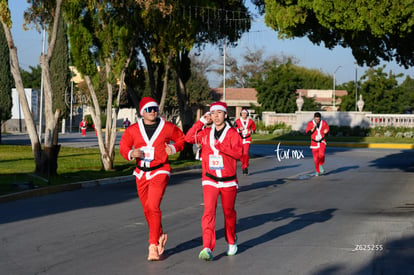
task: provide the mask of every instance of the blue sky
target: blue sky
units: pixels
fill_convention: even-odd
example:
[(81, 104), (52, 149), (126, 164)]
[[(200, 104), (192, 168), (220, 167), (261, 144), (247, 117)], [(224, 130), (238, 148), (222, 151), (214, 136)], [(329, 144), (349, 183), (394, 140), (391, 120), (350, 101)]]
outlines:
[[(318, 69), (327, 74), (332, 75), (337, 70), (335, 76), (337, 85), (346, 82), (355, 80), (355, 70), (356, 72), (355, 60), (351, 53), (351, 50), (338, 47), (332, 50), (328, 50), (322, 46), (316, 46), (309, 42), (307, 38), (284, 40), (278, 40), (276, 32), (265, 26), (263, 19), (259, 18), (253, 22), (251, 31), (243, 35), (236, 48), (226, 48), (227, 54), (235, 57), (242, 56), (247, 47), (252, 50), (259, 49), (264, 49), (265, 56), (282, 55), (295, 56), (299, 61), (299, 65), (309, 68)], [(16, 45), (18, 50), (19, 61), (22, 68), (26, 69), (30, 66), (37, 66), (42, 49), (42, 34), (34, 30), (24, 31), (22, 27), (23, 21), (23, 13), (27, 6), (26, 0), (14, 0), (9, 2), (13, 22), (12, 33)], [(407, 70), (393, 62), (386, 63), (386, 72), (401, 73), (408, 75), (414, 78), (414, 67)], [(221, 58), (221, 53), (218, 48), (208, 47), (204, 53), (212, 58), (217, 59)], [(210, 79), (210, 85), (215, 88), (221, 83), (221, 79), (217, 76)], [(358, 80), (367, 69), (367, 67), (357, 67)], [(406, 76), (403, 76), (400, 81), (404, 80)]]

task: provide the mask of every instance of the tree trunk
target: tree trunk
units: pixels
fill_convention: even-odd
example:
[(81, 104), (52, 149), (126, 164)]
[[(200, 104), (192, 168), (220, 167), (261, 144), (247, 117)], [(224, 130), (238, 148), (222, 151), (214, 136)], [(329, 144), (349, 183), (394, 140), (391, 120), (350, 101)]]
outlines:
[(17, 52), (17, 48), (15, 47), (13, 38), (9, 27), (2, 21), (2, 26), (4, 30), (8, 45), (9, 46), (11, 71), (15, 82), (16, 89), (18, 93), (20, 102), (25, 119), (26, 127), (31, 141), (32, 149), (33, 154), (35, 163), (35, 171), (37, 171), (41, 163), (41, 147), (38, 134), (36, 128), (27, 100), (25, 93), (20, 71), (18, 57)]
[[(180, 112), (180, 117), (182, 124), (183, 132), (186, 133), (192, 127), (193, 121), (193, 113), (191, 108), (189, 107), (188, 98), (185, 85), (182, 80), (179, 72), (180, 70), (176, 68), (177, 73), (176, 84), (177, 96), (179, 104)], [(189, 160), (194, 158), (193, 145), (186, 143), (183, 150), (181, 152), (179, 158), (181, 160)]]
[(167, 60), (166, 66), (165, 69), (165, 73), (163, 83), (164, 83), (163, 86), (162, 94), (159, 107), (159, 111), (162, 116), (164, 114), (165, 102), (167, 96), (168, 90), (168, 85), (169, 75), (170, 65), (171, 55), (170, 55)]

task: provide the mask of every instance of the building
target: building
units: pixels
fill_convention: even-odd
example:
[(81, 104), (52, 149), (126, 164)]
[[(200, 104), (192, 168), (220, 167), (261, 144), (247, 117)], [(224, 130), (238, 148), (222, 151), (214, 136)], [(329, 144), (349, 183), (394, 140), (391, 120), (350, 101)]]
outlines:
[(349, 93), (345, 90), (328, 90), (306, 89), (297, 89), (296, 92), (299, 96), (299, 94), (303, 97), (311, 98), (318, 104), (319, 108), (319, 110), (324, 111), (338, 111), (338, 108), (341, 103), (342, 102), (340, 97), (347, 95)]
[[(26, 132), (26, 127), (20, 99), (17, 91), (14, 87), (12, 90), (12, 118), (6, 121), (4, 127), (6, 131), (15, 132)], [(38, 91), (30, 88), (26, 88), (25, 93), (29, 106), (31, 112), (34, 120), (36, 124), (39, 119), (40, 107), (39, 109), (40, 103), (40, 99), (38, 96)]]
[(240, 117), (241, 110), (244, 108), (248, 109), (252, 117), (255, 118), (258, 114), (254, 114), (254, 110), (250, 108), (252, 105), (257, 106), (261, 105), (257, 103), (257, 91), (253, 88), (225, 88), (225, 93), (223, 88), (211, 88), (211, 98), (214, 102), (219, 101), (223, 101), (227, 103), (229, 116), (233, 118), (237, 118)]

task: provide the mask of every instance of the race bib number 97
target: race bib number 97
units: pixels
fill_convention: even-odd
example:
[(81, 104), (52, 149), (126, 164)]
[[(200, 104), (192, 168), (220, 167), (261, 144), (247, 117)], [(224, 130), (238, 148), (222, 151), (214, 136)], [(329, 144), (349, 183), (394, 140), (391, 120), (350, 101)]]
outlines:
[(209, 155), (209, 168), (213, 170), (220, 170), (224, 168), (223, 159), (221, 155)]

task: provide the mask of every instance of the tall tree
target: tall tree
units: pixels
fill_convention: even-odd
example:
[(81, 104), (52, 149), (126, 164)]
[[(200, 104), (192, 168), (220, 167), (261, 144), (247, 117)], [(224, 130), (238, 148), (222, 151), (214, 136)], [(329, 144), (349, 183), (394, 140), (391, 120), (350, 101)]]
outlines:
[[(107, 171), (113, 169), (116, 134), (116, 122), (119, 109), (121, 93), (124, 85), (125, 74), (135, 49), (135, 38), (132, 27), (129, 21), (131, 15), (137, 7), (135, 1), (91, 1), (68, 1), (65, 6), (66, 15), (69, 25), (68, 33), (71, 44), (70, 49), (73, 63), (83, 76), (86, 82), (92, 102), (90, 106), (91, 114), (97, 133), (98, 141), (103, 169)], [(102, 136), (101, 108), (97, 95), (97, 89), (100, 77), (99, 70), (104, 73), (107, 92), (105, 141)], [(117, 79), (120, 87), (115, 91), (115, 86)]]
[(373, 68), (367, 71), (361, 78), (363, 82), (361, 85), (360, 92), (363, 96), (364, 102), (365, 100), (364, 110), (376, 113), (401, 113), (405, 106), (399, 101), (400, 89), (398, 86), (398, 82), (397, 78), (402, 76), (402, 74), (397, 75), (384, 73), (385, 65), (375, 69)]
[[(190, 98), (189, 92), (186, 88), (186, 83), (190, 78), (191, 71), (190, 52), (196, 47), (200, 47), (209, 42), (222, 45), (223, 43), (232, 44), (240, 37), (242, 33), (250, 28), (250, 16), (242, 0), (231, 1), (211, 0), (206, 1), (202, 0), (197, 1), (179, 0), (172, 1), (158, 0), (136, 0), (140, 5), (143, 11), (138, 13), (139, 16), (133, 17), (128, 22), (134, 24), (138, 46), (144, 58), (148, 74), (148, 81), (152, 96), (160, 103), (160, 112), (162, 113), (168, 87), (168, 81), (173, 77), (176, 83), (175, 90), (183, 131), (186, 132), (193, 123), (193, 113), (189, 103)], [(186, 156), (193, 150), (187, 146), (181, 153), (180, 157)]]
[[(280, 64), (275, 62), (266, 64), (266, 69), (262, 75), (254, 80), (253, 87), (258, 91), (258, 101), (264, 110), (270, 110), (282, 113), (291, 113), (297, 111), (296, 102), (297, 95), (295, 90), (304, 88), (313, 89), (325, 89), (329, 88), (332, 81), (330, 77), (325, 75), (319, 71), (315, 70), (311, 70), (297, 66), (288, 61), (288, 62)], [(311, 99), (304, 98), (303, 110), (315, 110), (316, 106)]]
[(329, 49), (339, 46), (350, 48), (359, 65), (366, 65), (370, 66), (379, 64), (380, 60), (389, 61), (395, 60), (407, 68), (414, 65), (414, 46), (412, 42), (414, 38), (414, 0), (381, 0), (377, 1), (371, 0), (352, 1), (334, 0), (315, 1), (311, 0), (294, 1), (276, 0), (254, 0), (255, 4), (265, 12), (265, 23), (278, 32), (278, 36), (283, 38), (306, 37), (313, 43), (318, 45), (322, 43)]
[[(55, 51), (50, 61), (51, 77), (51, 84), (53, 92), (53, 108), (54, 112), (57, 109), (61, 110), (59, 120), (67, 116), (69, 113), (68, 103), (70, 99), (70, 81), (69, 58), (69, 53), (67, 33), (67, 28), (63, 16), (59, 16), (59, 20), (55, 47)], [(57, 140), (58, 136), (58, 132), (56, 132), (55, 139)], [(58, 130), (58, 127), (55, 128)]]
[(41, 78), (42, 74), (40, 65), (35, 66), (37, 67), (31, 66), (29, 66), (30, 71), (27, 71), (21, 68), (20, 70), (23, 83), (24, 87), (35, 89), (40, 91), (41, 85)]
[(2, 142), (2, 130), (4, 122), (11, 118), (12, 98), (12, 77), (10, 67), (10, 55), (8, 46), (7, 42), (3, 28), (0, 28), (0, 145)]
[[(251, 81), (259, 77), (265, 71), (266, 67), (265, 63), (269, 64), (271, 63), (282, 64), (288, 62), (288, 61), (294, 64), (298, 64), (298, 60), (293, 56), (277, 56), (265, 57), (263, 49), (255, 50), (247, 49), (245, 54), (241, 58), (241, 59), (230, 56), (226, 56), (226, 86), (231, 87), (243, 88), (247, 88), (251, 87)], [(219, 60), (220, 66), (213, 71), (219, 75), (223, 75), (223, 61)]]
[(401, 88), (401, 92), (399, 95), (399, 101), (402, 102), (403, 112), (408, 114), (414, 112), (414, 79), (408, 76), (407, 76), (405, 80), (401, 83), (400, 88)]
[(47, 52), (41, 55), (40, 61), (44, 83), (45, 128), (44, 149), (41, 148), (40, 140), (33, 120), (25, 94), (19, 67), (17, 52), (10, 29), (12, 24), (11, 21), (10, 11), (6, 0), (0, 0), (0, 18), (6, 37), (10, 53), (11, 63), (11, 69), (22, 107), (25, 119), (26, 126), (30, 137), (36, 167), (34, 171), (38, 174), (50, 176), (57, 173), (57, 159), (59, 148), (53, 144), (55, 129), (60, 112), (58, 109), (53, 114), (52, 97), (53, 92), (51, 86), (49, 62), (53, 54), (56, 38), (58, 22), (62, 3), (62, 0), (57, 0), (54, 2), (48, 1), (46, 6), (35, 6), (40, 1), (32, 0), (30, 1), (32, 9), (38, 8), (48, 14), (50, 19), (55, 19), (48, 22), (40, 20), (44, 27), (49, 26), (48, 23), (53, 22), (50, 26), (51, 28), (51, 34), (49, 46)]

